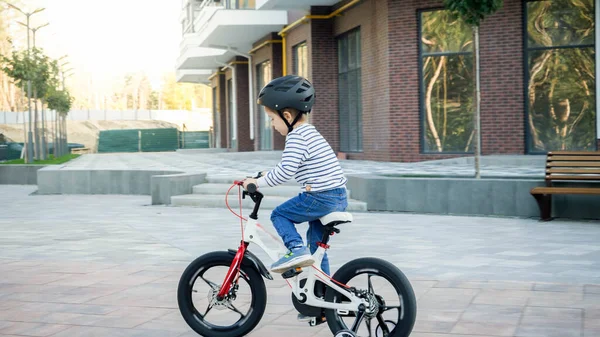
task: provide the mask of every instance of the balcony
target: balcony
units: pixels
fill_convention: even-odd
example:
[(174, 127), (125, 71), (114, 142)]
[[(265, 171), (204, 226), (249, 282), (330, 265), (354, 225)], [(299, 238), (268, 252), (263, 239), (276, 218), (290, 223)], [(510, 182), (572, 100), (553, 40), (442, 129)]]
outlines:
[(263, 10), (300, 10), (309, 11), (311, 6), (331, 6), (341, 1), (342, 0), (256, 0), (256, 9)]
[(179, 70), (179, 68), (176, 72), (176, 82), (197, 83), (206, 84), (210, 83), (209, 77), (213, 74), (213, 71), (209, 69), (196, 69), (192, 70), (188, 69), (184, 70)]
[(191, 45), (187, 45), (182, 50), (180, 55), (177, 60), (176, 70), (214, 69), (219, 67), (221, 63), (225, 63), (234, 56), (234, 55), (225, 50), (212, 48), (196, 47)]
[(266, 10), (256, 11), (255, 0), (204, 0), (192, 2), (191, 9), (187, 9), (186, 16), (193, 20), (190, 24), (189, 20), (182, 20), (184, 39), (198, 47), (205, 47), (232, 48), (244, 53), (251, 49), (254, 42), (271, 32), (281, 30), (288, 22), (288, 16), (286, 10)]

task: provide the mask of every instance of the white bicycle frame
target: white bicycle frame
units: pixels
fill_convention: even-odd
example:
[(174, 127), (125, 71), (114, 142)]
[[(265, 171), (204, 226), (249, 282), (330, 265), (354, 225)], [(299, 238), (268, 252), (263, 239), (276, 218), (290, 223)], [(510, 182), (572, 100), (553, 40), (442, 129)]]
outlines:
[[(303, 296), (306, 296), (306, 301), (300, 303), (310, 306), (331, 309), (336, 309), (340, 311), (357, 311), (360, 304), (368, 305), (367, 301), (356, 296), (348, 290), (332, 281), (320, 268), (326, 249), (321, 246), (319, 246), (313, 255), (314, 263), (311, 267), (303, 268), (303, 272), (293, 277), (293, 281), (289, 282), (295, 297), (300, 301)], [(244, 223), (244, 241), (250, 243), (254, 243), (260, 247), (273, 261), (277, 261), (282, 255), (288, 253), (283, 248), (278, 250), (269, 248), (257, 234), (259, 229), (268, 234), (265, 230), (257, 226), (259, 222), (249, 217)], [(317, 279), (347, 297), (352, 302), (348, 303), (338, 303), (328, 302), (315, 296), (313, 290)], [(300, 280), (308, 279), (302, 288), (300, 285)], [(279, 243), (273, 237), (273, 241)]]

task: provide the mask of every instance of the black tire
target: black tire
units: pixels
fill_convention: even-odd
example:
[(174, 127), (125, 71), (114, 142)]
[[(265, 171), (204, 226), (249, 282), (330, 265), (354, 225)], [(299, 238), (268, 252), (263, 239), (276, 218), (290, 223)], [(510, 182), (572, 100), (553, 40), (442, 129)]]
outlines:
[[(416, 320), (417, 304), (414, 291), (409, 281), (403, 273), (394, 265), (386, 261), (376, 258), (360, 258), (349, 262), (344, 265), (334, 274), (333, 279), (344, 284), (348, 282), (354, 277), (361, 274), (370, 274), (380, 276), (388, 280), (393, 286), (398, 294), (402, 296), (403, 302), (403, 310), (398, 310), (399, 314), (397, 324), (391, 332), (389, 337), (408, 337), (411, 333)], [(330, 329), (334, 335), (339, 331), (352, 328), (346, 325), (338, 314), (336, 310), (330, 309), (325, 309), (325, 315)], [(326, 302), (335, 302), (339, 303), (343, 298), (347, 298), (328, 286), (325, 297)], [(400, 321), (400, 312), (405, 313)], [(372, 272), (375, 269), (377, 273)]]
[(208, 253), (197, 258), (188, 266), (181, 276), (177, 292), (178, 304), (180, 312), (187, 323), (195, 332), (202, 336), (211, 337), (237, 337), (246, 335), (253, 330), (260, 321), (265, 311), (267, 299), (267, 294), (265, 284), (259, 272), (258, 272), (248, 264), (242, 264), (241, 269), (242, 273), (245, 274), (252, 293), (251, 308), (250, 314), (228, 327), (217, 326), (205, 321), (202, 316), (196, 309), (193, 304), (192, 297), (192, 288), (201, 268), (205, 271), (212, 267), (219, 266), (224, 266), (229, 267), (233, 260), (233, 255), (227, 252), (221, 251)]

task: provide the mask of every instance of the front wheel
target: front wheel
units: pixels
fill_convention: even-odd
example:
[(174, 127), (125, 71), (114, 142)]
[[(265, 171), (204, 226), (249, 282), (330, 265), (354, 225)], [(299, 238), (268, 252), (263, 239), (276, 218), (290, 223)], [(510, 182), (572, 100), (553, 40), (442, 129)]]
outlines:
[(199, 335), (209, 337), (233, 337), (244, 336), (254, 329), (261, 319), (264, 313), (266, 305), (266, 288), (261, 275), (253, 268), (242, 264), (239, 278), (228, 295), (223, 300), (218, 300), (217, 296), (234, 256), (227, 252), (212, 252), (199, 257), (188, 266), (181, 276), (177, 292), (179, 310), (187, 324)]
[[(359, 258), (345, 264), (334, 274), (333, 279), (361, 291), (371, 305), (369, 310), (364, 316), (355, 332), (356, 336), (397, 337), (408, 337), (411, 333), (415, 323), (417, 306), (416, 299), (412, 286), (404, 274), (394, 265), (386, 261), (375, 258)], [(325, 315), (330, 329), (334, 334), (346, 330), (350, 331), (358, 312), (341, 313), (333, 309), (325, 309)], [(325, 301), (334, 303), (349, 302), (348, 298), (330, 287), (327, 287)], [(387, 288), (383, 288), (384, 282), (389, 283)], [(366, 280), (361, 280), (361, 276), (366, 276)]]

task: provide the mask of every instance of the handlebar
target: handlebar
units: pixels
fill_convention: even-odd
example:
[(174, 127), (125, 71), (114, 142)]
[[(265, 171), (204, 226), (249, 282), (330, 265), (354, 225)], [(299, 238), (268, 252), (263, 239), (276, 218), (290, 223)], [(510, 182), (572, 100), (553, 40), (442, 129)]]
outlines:
[[(257, 189), (256, 183), (249, 183), (246, 188), (242, 195), (242, 198), (246, 198), (244, 197), (248, 194), (255, 203), (254, 209), (253, 210), (249, 217), (256, 220), (258, 219), (258, 210), (260, 206), (262, 200), (264, 196)], [(243, 181), (236, 180), (234, 183), (236, 185), (243, 186)], [(253, 179), (256, 179), (262, 176), (260, 171), (257, 176)]]
[[(252, 194), (257, 192), (257, 186), (253, 183), (249, 184), (248, 183), (246, 190), (247, 192)], [(254, 179), (257, 179), (261, 177), (262, 177), (262, 172), (258, 172), (255, 177), (251, 177)], [(239, 181), (237, 180), (233, 182), (237, 185), (243, 186), (243, 181)]]

